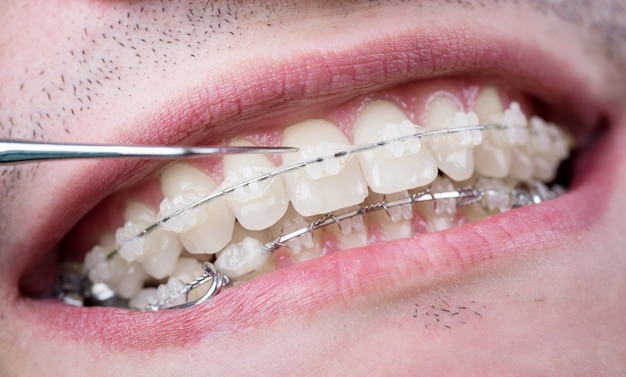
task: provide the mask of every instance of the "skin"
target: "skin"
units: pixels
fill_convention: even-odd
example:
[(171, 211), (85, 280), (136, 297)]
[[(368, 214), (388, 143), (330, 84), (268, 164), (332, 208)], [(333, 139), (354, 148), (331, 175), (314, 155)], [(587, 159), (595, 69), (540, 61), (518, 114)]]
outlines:
[[(194, 343), (179, 344), (153, 343), (145, 347), (119, 347), (47, 330), (47, 325), (22, 314), (21, 275), (10, 271), (26, 271), (23, 252), (33, 245), (39, 220), (35, 214), (58, 211), (64, 207), (51, 195), (90, 165), (78, 162), (0, 167), (0, 350), (0, 374), (5, 375), (114, 375), (160, 374), (165, 375), (247, 374), (374, 375), (623, 375), (626, 371), (626, 302), (626, 290), (623, 221), (626, 199), (618, 189), (626, 184), (626, 144), (626, 80), (626, 1), (585, 1), (349, 2), (260, 2), (247, 5), (178, 1), (160, 3), (113, 1), (2, 1), (0, 19), (0, 134), (4, 138), (92, 142), (141, 141), (143, 129), (136, 122), (154, 112), (176, 93), (185, 93), (198, 82), (237, 81), (244, 65), (250, 72), (277, 57), (287, 57), (301, 52), (350, 48), (386, 32), (393, 36), (411, 28), (427, 28), (440, 22), (473, 23), (471, 30), (485, 28), (514, 42), (535, 44), (545, 51), (564, 53), (594, 102), (601, 103), (610, 136), (599, 140), (606, 151), (600, 162), (580, 169), (612, 166), (598, 180), (601, 194), (585, 200), (598, 200), (598, 209), (585, 223), (584, 230), (564, 239), (530, 239), (511, 245), (506, 257), (471, 267), (461, 273), (426, 276), (372, 292), (371, 297), (347, 295), (318, 310), (284, 310), (252, 326), (235, 331), (226, 321), (223, 330)], [(282, 111), (279, 97), (257, 108), (232, 112), (229, 119), (238, 125)], [(218, 129), (225, 123), (204, 114), (199, 122)], [(573, 210), (561, 216), (581, 216), (587, 212)], [(449, 316), (448, 306), (463, 311), (457, 316)], [(169, 138), (173, 144), (189, 135)], [(41, 265), (52, 264), (53, 252)]]

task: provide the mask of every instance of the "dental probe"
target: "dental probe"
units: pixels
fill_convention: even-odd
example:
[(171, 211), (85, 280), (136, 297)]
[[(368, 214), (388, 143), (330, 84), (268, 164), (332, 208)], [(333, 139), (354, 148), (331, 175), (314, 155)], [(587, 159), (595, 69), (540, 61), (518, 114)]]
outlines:
[(186, 158), (222, 154), (241, 154), (245, 153), (258, 154), (283, 153), (297, 152), (299, 148), (289, 147), (243, 146), (169, 146), (135, 145), (72, 144), (36, 142), (6, 139), (0, 139), (0, 164), (17, 164), (50, 160), (92, 158), (132, 158), (163, 159)]

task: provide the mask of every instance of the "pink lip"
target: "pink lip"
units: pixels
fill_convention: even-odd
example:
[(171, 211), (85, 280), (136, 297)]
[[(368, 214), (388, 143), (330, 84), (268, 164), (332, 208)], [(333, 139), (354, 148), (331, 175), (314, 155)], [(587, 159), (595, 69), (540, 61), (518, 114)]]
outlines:
[[(603, 190), (612, 189), (607, 160), (613, 149), (608, 138), (607, 147), (591, 154), (571, 193), (554, 201), (518, 210), (443, 232), (334, 254), (278, 272), (225, 292), (207, 304), (189, 310), (141, 313), (99, 308), (72, 308), (48, 301), (26, 299), (18, 301), (17, 314), (47, 333), (62, 333), (79, 340), (86, 333), (96, 335), (90, 340), (115, 348), (156, 348), (165, 344), (171, 346), (193, 344), (214, 331), (233, 331), (240, 327), (260, 326), (276, 317), (290, 313), (306, 313), (328, 305), (346, 305), (359, 300), (367, 300), (458, 274), (484, 263), (534, 251), (539, 241), (551, 244), (580, 231), (603, 211), (604, 203), (589, 204), (588, 197), (607, 198), (597, 193), (599, 185), (585, 184), (594, 180), (605, 182)], [(575, 66), (530, 47), (507, 41), (490, 41), (486, 36), (462, 37), (435, 30), (426, 35), (415, 34), (391, 40), (383, 40), (346, 51), (323, 55), (319, 53), (265, 67), (240, 67), (240, 76), (226, 80), (211, 78), (186, 94), (188, 101), (167, 104), (161, 113), (140, 123), (143, 131), (125, 135), (124, 142), (133, 143), (143, 133), (142, 141), (156, 144), (208, 142), (253, 129), (281, 125), (293, 119), (294, 110), (305, 108), (317, 113), (329, 105), (360, 94), (410, 81), (441, 76), (470, 76), (509, 77), (511, 84), (558, 106), (599, 109), (598, 97), (579, 90), (584, 87)], [(82, 165), (71, 173), (77, 185), (52, 195), (56, 200), (33, 233), (37, 235), (24, 248), (8, 281), (15, 286), (26, 269), (44, 256), (87, 211), (117, 188), (137, 181), (157, 165), (134, 161), (101, 161)], [(162, 325), (161, 336), (155, 338), (150, 330)], [(237, 82), (247, 82), (246, 89), (237, 86)], [(586, 120), (591, 114), (578, 114)]]

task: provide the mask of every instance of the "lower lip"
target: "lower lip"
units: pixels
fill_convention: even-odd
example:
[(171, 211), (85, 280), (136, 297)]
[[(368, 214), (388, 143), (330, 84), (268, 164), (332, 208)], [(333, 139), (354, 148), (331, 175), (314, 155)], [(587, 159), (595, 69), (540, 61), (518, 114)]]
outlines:
[[(112, 308), (80, 308), (68, 306), (55, 301), (26, 299), (16, 306), (17, 315), (45, 335), (58, 334), (76, 341), (96, 343), (115, 351), (135, 349), (148, 350), (164, 347), (188, 347), (215, 333), (229, 333), (246, 328), (262, 327), (281, 317), (317, 312), (338, 303), (345, 306), (361, 301), (370, 301), (463, 274), (480, 265), (525, 254), (549, 251), (564, 240), (589, 228), (605, 211), (610, 196), (606, 193), (614, 188), (613, 175), (606, 171), (618, 150), (614, 144), (618, 138), (608, 132), (579, 159), (585, 167), (579, 166), (569, 193), (557, 199), (534, 206), (522, 208), (459, 227), (410, 239), (398, 240), (332, 254), (281, 270), (248, 283), (224, 291), (209, 302), (191, 309), (154, 312), (135, 312)], [(163, 329), (158, 336), (154, 336), (154, 328)]]

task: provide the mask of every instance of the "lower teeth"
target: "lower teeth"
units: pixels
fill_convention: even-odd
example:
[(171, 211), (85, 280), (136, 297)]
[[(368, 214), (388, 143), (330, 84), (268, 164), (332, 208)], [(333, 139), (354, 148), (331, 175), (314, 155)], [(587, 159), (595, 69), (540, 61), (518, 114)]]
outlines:
[[(227, 246), (216, 259), (202, 262), (180, 257), (179, 262), (192, 263), (195, 276), (171, 277), (167, 280), (149, 280), (143, 270), (131, 274), (132, 265), (119, 257), (120, 251), (107, 255), (105, 251), (86, 259), (85, 266), (65, 266), (58, 289), (58, 296), (65, 302), (72, 305), (118, 306), (142, 310), (156, 310), (193, 306), (219, 293), (225, 286), (235, 284), (272, 271), (281, 264), (279, 260), (266, 262), (271, 254), (281, 254), (281, 258), (304, 260), (323, 254), (314, 239), (322, 229), (332, 231), (333, 227), (343, 236), (364, 235), (365, 243), (360, 246), (378, 242), (377, 237), (367, 237), (363, 220), (370, 221), (377, 214), (386, 213), (386, 223), (402, 225), (413, 217), (414, 207), (419, 208), (429, 221), (428, 227), (431, 232), (452, 226), (453, 216), (458, 209), (463, 209), (465, 217), (474, 220), (514, 208), (539, 203), (563, 194), (564, 189), (557, 185), (551, 188), (538, 181), (526, 182), (513, 182), (505, 180), (479, 177), (472, 185), (455, 188), (450, 180), (440, 177), (427, 189), (382, 196), (382, 200), (366, 200), (363, 205), (329, 214), (309, 221), (299, 216), (286, 219), (287, 225), (279, 227), (276, 237), (264, 243), (252, 237), (244, 237), (241, 242)], [(121, 271), (115, 271), (115, 261), (122, 262), (127, 270), (124, 277), (114, 284), (110, 277)], [(143, 288), (139, 293), (125, 294), (121, 291), (137, 291), (136, 284)], [(119, 296), (133, 297), (127, 301)], [(400, 238), (393, 235), (382, 239)]]

